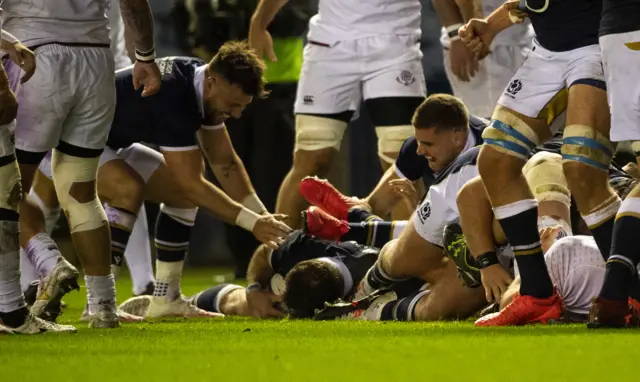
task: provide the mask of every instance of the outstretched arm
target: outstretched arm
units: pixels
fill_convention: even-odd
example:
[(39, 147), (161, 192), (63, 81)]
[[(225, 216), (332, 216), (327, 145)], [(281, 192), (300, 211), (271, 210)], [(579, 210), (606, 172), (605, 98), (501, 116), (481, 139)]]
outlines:
[(235, 151), (228, 133), (226, 127), (212, 129), (199, 129), (198, 136), (206, 157), (216, 177), (228, 195), (235, 201), (240, 203), (245, 207), (259, 214), (267, 212), (265, 207), (255, 192), (243, 163)]

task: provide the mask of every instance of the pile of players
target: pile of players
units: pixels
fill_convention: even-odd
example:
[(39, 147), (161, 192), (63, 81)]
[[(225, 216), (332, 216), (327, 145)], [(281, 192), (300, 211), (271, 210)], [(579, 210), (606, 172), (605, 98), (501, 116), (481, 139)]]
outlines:
[[(2, 47), (11, 60), (2, 73), (0, 177), (3, 190), (0, 211), (0, 331), (9, 333), (74, 332), (73, 326), (55, 324), (64, 294), (77, 287), (78, 270), (64, 260), (46, 230), (44, 214), (58, 204), (65, 213), (85, 277), (87, 304), (83, 317), (91, 327), (108, 328), (157, 317), (284, 316), (323, 319), (410, 320), (464, 319), (479, 314), (476, 326), (498, 326), (565, 321), (589, 322), (590, 327), (627, 327), (640, 325), (640, 294), (633, 234), (640, 228), (639, 182), (614, 163), (615, 142), (640, 140), (639, 71), (640, 34), (639, 1), (594, 1), (578, 4), (557, 0), (546, 0), (542, 6), (509, 0), (483, 19), (475, 12), (463, 12), (465, 26), (446, 27), (447, 39), (473, 52), (473, 60), (495, 59), (493, 41), (502, 30), (529, 20), (536, 35), (531, 50), (498, 100), (490, 122), (470, 114), (460, 99), (442, 94), (426, 98), (419, 46), (419, 1), (402, 0), (385, 7), (333, 0), (321, 0), (319, 13), (312, 18), (296, 105), (296, 147), (293, 167), (282, 185), (276, 215), (269, 213), (255, 193), (223, 123), (239, 116), (253, 98), (266, 96), (261, 55), (275, 57), (267, 26), (287, 0), (261, 0), (252, 20), (249, 45), (227, 42), (209, 63), (190, 58), (154, 58), (152, 21), (146, 0), (120, 0), (122, 18), (136, 48), (134, 65), (115, 72), (104, 3), (69, 0), (55, 9), (35, 5), (47, 0), (4, 0)], [(229, 284), (216, 286), (187, 299), (180, 291), (180, 278), (196, 213), (202, 207), (225, 221), (250, 230), (262, 243), (250, 262), (247, 288)], [(337, 150), (354, 107), (363, 98), (379, 138), (378, 153), (387, 172), (367, 199), (347, 198), (325, 181), (306, 175), (323, 174)], [(157, 261), (153, 295), (133, 297), (116, 308), (115, 283), (110, 264), (120, 264), (144, 199), (162, 203), (155, 230)], [(20, 248), (39, 277), (35, 300), (28, 311), (20, 285)], [(202, 177), (206, 159), (226, 193)], [(385, 220), (397, 206), (406, 211), (403, 217)], [(313, 206), (299, 217), (305, 197)]]

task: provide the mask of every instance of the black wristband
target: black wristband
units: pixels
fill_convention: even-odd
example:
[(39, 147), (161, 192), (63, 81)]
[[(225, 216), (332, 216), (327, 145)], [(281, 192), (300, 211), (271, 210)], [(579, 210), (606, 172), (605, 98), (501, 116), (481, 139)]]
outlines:
[(483, 269), (496, 264), (500, 264), (497, 256), (495, 252), (491, 251), (492, 252), (488, 252), (481, 255), (476, 258), (476, 262), (479, 268)]
[(455, 30), (447, 32), (448, 34), (448, 38), (451, 39), (456, 37), (460, 35), (459, 34), (458, 29)]

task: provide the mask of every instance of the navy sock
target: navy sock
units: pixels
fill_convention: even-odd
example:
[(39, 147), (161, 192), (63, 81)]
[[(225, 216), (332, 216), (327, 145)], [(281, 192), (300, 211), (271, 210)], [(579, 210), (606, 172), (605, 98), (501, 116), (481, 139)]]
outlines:
[(429, 291), (419, 291), (399, 300), (393, 301), (388, 303), (383, 307), (381, 315), (381, 321), (412, 321), (415, 319), (414, 314), (418, 301), (428, 295)]

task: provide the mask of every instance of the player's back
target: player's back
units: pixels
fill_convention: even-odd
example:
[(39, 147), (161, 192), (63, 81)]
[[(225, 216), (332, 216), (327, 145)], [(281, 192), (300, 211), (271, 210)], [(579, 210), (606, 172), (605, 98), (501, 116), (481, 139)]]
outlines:
[(140, 97), (141, 90), (133, 90), (132, 66), (128, 67), (116, 72), (116, 85), (117, 97), (116, 110), (112, 127), (107, 144), (113, 148), (119, 148), (126, 147), (134, 143), (141, 142), (167, 147), (181, 146), (182, 140), (191, 141), (202, 123), (202, 117), (198, 104), (194, 81), (196, 68), (205, 64), (201, 59), (186, 57), (168, 57), (156, 60), (161, 73), (162, 79), (161, 91), (149, 97)]
[(50, 43), (69, 43), (95, 45), (109, 45), (110, 41), (109, 36), (108, 21), (105, 14), (107, 0), (4, 0), (2, 4), (3, 12), (3, 28), (13, 34), (25, 44), (30, 47)]
[(340, 40), (349, 40), (378, 35), (410, 35), (421, 36), (420, 23), (421, 5), (419, 0), (320, 0), (318, 14), (313, 17), (310, 22), (310, 40), (331, 44)]
[(549, 51), (567, 51), (590, 45), (598, 44), (598, 32), (602, 7), (602, 0), (527, 0), (526, 5), (528, 14), (536, 34), (536, 38), (540, 45)]

